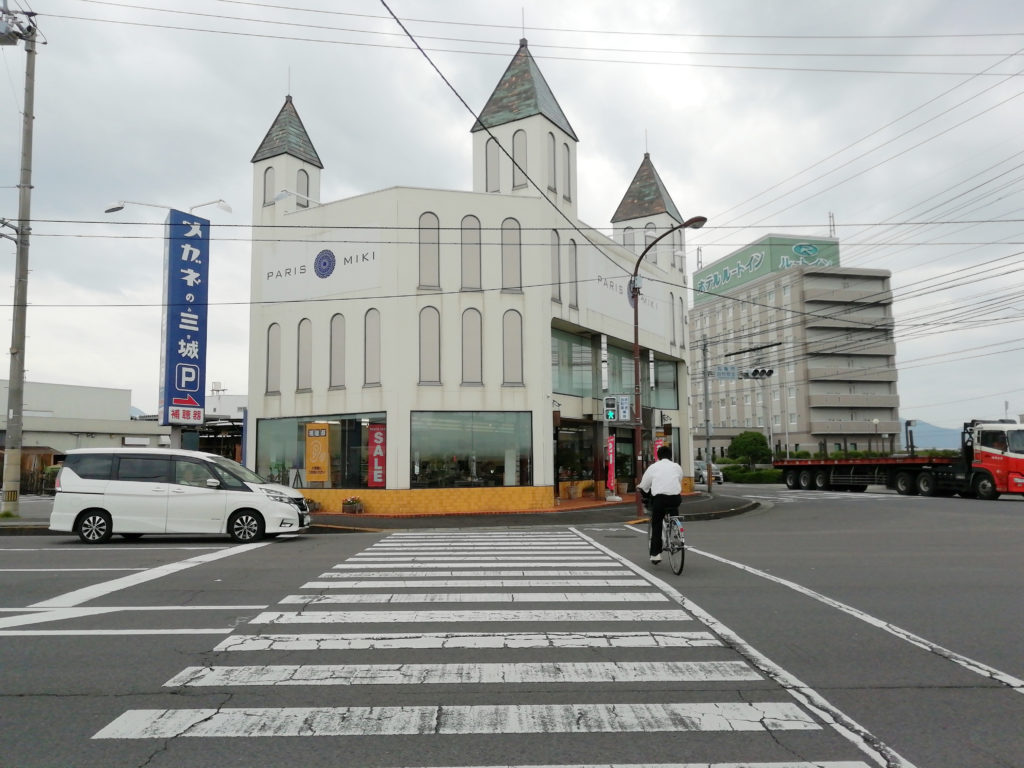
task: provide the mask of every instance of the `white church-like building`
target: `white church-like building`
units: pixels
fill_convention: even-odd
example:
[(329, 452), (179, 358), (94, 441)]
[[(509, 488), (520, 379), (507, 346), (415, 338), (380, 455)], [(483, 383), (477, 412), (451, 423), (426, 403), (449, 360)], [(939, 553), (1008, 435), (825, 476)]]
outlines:
[[(612, 219), (612, 238), (577, 218), (577, 201), (586, 178), (577, 165), (577, 136), (523, 41), (472, 129), (472, 191), (395, 187), (328, 202), (320, 199), (323, 165), (289, 95), (254, 156), (249, 405), (245, 450), (248, 464), (263, 474), (299, 487), (326, 510), (341, 510), (343, 499), (357, 495), (367, 512), (422, 513), (548, 509), (559, 496), (591, 493), (604, 499), (611, 457), (619, 483), (629, 483), (637, 466), (632, 419), (606, 420), (605, 397), (634, 395), (633, 314), (627, 285), (645, 244), (684, 221), (646, 154)], [(685, 469), (692, 466), (688, 412), (689, 385), (684, 230), (676, 230), (652, 247), (641, 265), (642, 291), (638, 317), (643, 409), (641, 455), (646, 462), (659, 442), (670, 444)]]

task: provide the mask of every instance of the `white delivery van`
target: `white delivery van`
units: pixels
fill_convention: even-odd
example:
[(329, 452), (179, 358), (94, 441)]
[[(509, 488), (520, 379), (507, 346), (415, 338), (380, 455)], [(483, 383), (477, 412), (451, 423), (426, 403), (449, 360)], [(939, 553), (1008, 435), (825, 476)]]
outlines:
[(49, 530), (77, 533), (84, 543), (104, 543), (115, 533), (131, 539), (148, 534), (227, 534), (236, 542), (254, 542), (265, 536), (305, 530), (311, 521), (305, 497), (289, 487), (270, 483), (235, 461), (213, 454), (189, 450), (132, 448), (81, 448), (67, 452), (57, 479)]

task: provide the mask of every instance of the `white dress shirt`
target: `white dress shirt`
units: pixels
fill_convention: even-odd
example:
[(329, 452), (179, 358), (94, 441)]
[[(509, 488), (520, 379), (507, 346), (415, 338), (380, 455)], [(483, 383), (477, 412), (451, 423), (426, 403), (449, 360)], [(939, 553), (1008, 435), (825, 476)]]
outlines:
[(681, 495), (683, 474), (682, 466), (668, 458), (659, 460), (648, 467), (643, 476), (639, 486), (643, 491), (652, 493), (654, 495)]

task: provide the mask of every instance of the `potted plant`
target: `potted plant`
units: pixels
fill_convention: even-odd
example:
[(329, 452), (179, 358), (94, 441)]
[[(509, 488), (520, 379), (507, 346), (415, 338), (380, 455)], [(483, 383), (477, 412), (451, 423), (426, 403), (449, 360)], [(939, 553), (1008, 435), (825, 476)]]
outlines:
[(359, 514), (363, 512), (363, 505), (360, 498), (356, 496), (353, 496), (343, 499), (343, 506), (342, 510), (344, 514)]

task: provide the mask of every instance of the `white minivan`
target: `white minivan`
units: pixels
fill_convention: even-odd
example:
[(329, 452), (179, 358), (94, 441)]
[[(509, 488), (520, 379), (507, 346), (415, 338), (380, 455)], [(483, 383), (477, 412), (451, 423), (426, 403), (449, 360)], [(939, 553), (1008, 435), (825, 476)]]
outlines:
[(303, 495), (285, 486), (268, 483), (257, 474), (230, 459), (204, 452), (175, 449), (119, 448), (80, 448), (66, 452), (56, 483), (49, 530), (76, 533), (84, 543), (104, 543), (115, 533), (132, 540), (146, 534), (227, 534), (236, 542), (254, 542), (268, 535), (305, 530), (310, 522), (309, 508)]

